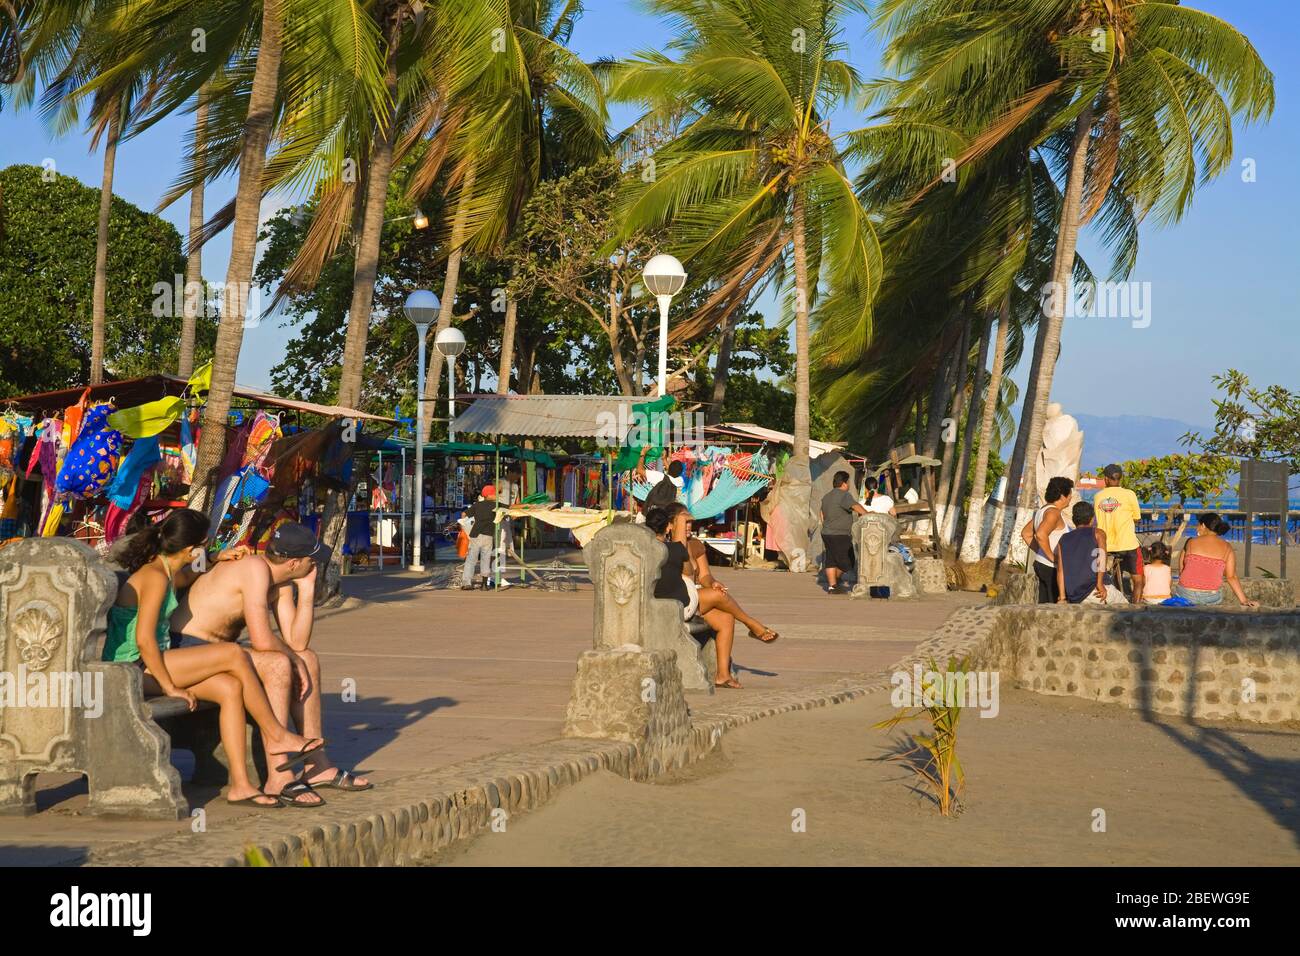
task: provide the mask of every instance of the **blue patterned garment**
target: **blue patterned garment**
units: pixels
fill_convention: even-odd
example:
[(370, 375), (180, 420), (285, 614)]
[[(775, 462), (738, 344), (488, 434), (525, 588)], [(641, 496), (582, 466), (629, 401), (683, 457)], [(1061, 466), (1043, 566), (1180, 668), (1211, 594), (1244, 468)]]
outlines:
[(113, 479), (119, 463), (123, 441), (123, 434), (107, 425), (108, 416), (116, 410), (111, 404), (105, 403), (92, 408), (85, 414), (79, 434), (68, 451), (59, 470), (55, 485), (56, 494), (78, 497), (94, 497), (103, 491)]

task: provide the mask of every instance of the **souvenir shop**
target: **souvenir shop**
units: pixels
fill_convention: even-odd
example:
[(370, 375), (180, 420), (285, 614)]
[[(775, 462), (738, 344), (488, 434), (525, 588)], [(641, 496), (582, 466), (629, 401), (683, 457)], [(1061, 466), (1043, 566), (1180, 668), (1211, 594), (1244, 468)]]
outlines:
[[(483, 444), (463, 442), (425, 443), (423, 487), (423, 555), (433, 560), (450, 558), (459, 532), (457, 521), (486, 485), (495, 486), (500, 502), (532, 504), (556, 500), (570, 483), (581, 490), (587, 483), (579, 478), (580, 466), (563, 457), (559, 461), (549, 453), (510, 444)], [(415, 446), (411, 439), (367, 437), (360, 443), (358, 460), (364, 469), (350, 516), (349, 551), (354, 554), (353, 567), (364, 564), (380, 569), (407, 565), (410, 559), (415, 507)], [(362, 559), (361, 535), (368, 533), (371, 544), (368, 559)], [(554, 543), (537, 535), (532, 543), (539, 545)]]
[[(32, 536), (73, 536), (103, 551), (125, 533), (133, 518), (185, 506), (195, 474), (201, 416), (211, 372), (209, 363), (188, 380), (160, 375), (14, 398), (5, 402), (0, 418), (0, 541)], [(350, 485), (351, 435), (343, 432), (375, 417), (350, 409), (293, 400), (237, 387), (232, 397), (223, 462), (210, 479), (214, 543), (220, 548), (242, 545), (260, 547), (280, 522), (293, 519), (318, 528), (325, 492)]]

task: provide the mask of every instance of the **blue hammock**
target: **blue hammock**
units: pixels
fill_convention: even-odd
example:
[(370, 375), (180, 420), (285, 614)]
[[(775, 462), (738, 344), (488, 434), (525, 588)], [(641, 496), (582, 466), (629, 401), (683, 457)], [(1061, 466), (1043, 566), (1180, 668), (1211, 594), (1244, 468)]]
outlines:
[[(707, 495), (688, 508), (694, 519), (711, 518), (722, 514), (731, 508), (745, 501), (762, 488), (769, 483), (767, 478), (740, 479), (731, 470), (723, 470), (718, 477)], [(635, 481), (632, 486), (633, 496), (639, 500), (643, 500), (652, 488), (647, 482)]]

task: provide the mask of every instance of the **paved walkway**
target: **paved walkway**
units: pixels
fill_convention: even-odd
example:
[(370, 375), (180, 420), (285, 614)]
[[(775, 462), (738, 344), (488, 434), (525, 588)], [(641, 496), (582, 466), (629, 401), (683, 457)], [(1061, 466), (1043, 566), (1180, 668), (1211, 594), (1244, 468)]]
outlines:
[[(578, 652), (591, 647), (592, 593), (589, 584), (567, 593), (518, 588), (499, 593), (434, 590), (421, 575), (390, 572), (359, 574), (345, 580), (345, 593), (356, 600), (318, 620), (312, 644), (322, 657), (326, 695), (326, 734), (335, 760), (369, 773), (377, 782), (559, 737)], [(960, 606), (982, 602), (982, 596), (956, 593), (914, 602), (861, 601), (821, 594), (810, 575), (719, 569), (716, 573), (753, 614), (782, 633), (782, 639), (769, 647), (740, 637), (734, 655), (746, 691), (800, 687), (838, 675), (878, 672), (904, 656)], [(38, 815), (26, 818), (0, 818), (0, 864), (78, 862), (90, 848), (166, 834), (191, 823), (113, 822), (80, 815), (86, 802), (83, 780), (46, 774), (39, 782)], [(186, 787), (187, 798), (217, 821), (251, 810), (231, 811), (213, 790)], [(356, 702), (341, 701), (345, 681), (355, 682)], [(175, 755), (185, 777), (188, 754)], [(348, 795), (327, 795), (327, 799), (345, 801)]]

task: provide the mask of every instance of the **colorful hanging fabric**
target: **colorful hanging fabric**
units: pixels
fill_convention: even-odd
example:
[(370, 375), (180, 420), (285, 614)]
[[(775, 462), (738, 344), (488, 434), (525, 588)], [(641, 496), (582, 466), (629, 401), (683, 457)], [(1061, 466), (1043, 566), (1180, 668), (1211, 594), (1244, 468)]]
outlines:
[(663, 422), (669, 421), (665, 416), (676, 408), (676, 399), (669, 394), (652, 401), (633, 404), (631, 408), (631, 427), (614, 463), (614, 470), (622, 472), (636, 468), (641, 458), (641, 451), (645, 448), (645, 461), (653, 461), (662, 456), (665, 439)]
[(90, 388), (86, 388), (77, 404), (66, 408), (62, 422), (62, 431), (61, 438), (62, 446), (66, 448), (71, 447), (76, 440), (80, 433), (86, 405), (90, 392)]
[(79, 433), (58, 471), (55, 486), (56, 494), (91, 497), (99, 494), (113, 479), (120, 459), (123, 440), (122, 434), (108, 425), (108, 419), (115, 409), (110, 403), (93, 406), (85, 415)]
[(210, 387), (212, 363), (208, 362), (191, 376), (180, 396), (168, 396), (158, 400), (115, 412), (108, 423), (128, 437), (138, 438), (155, 436), (163, 432), (183, 415), (189, 395), (202, 401)]
[(181, 415), (180, 424), (180, 437), (181, 441), (180, 454), (182, 483), (186, 485), (192, 485), (194, 472), (197, 462), (197, 444), (193, 435), (193, 430), (190, 420), (190, 415)]
[(161, 461), (162, 457), (157, 436), (138, 438), (119, 467), (116, 475), (107, 490), (107, 494), (114, 505), (121, 509), (129, 509), (136, 497), (142, 479), (148, 470)]

